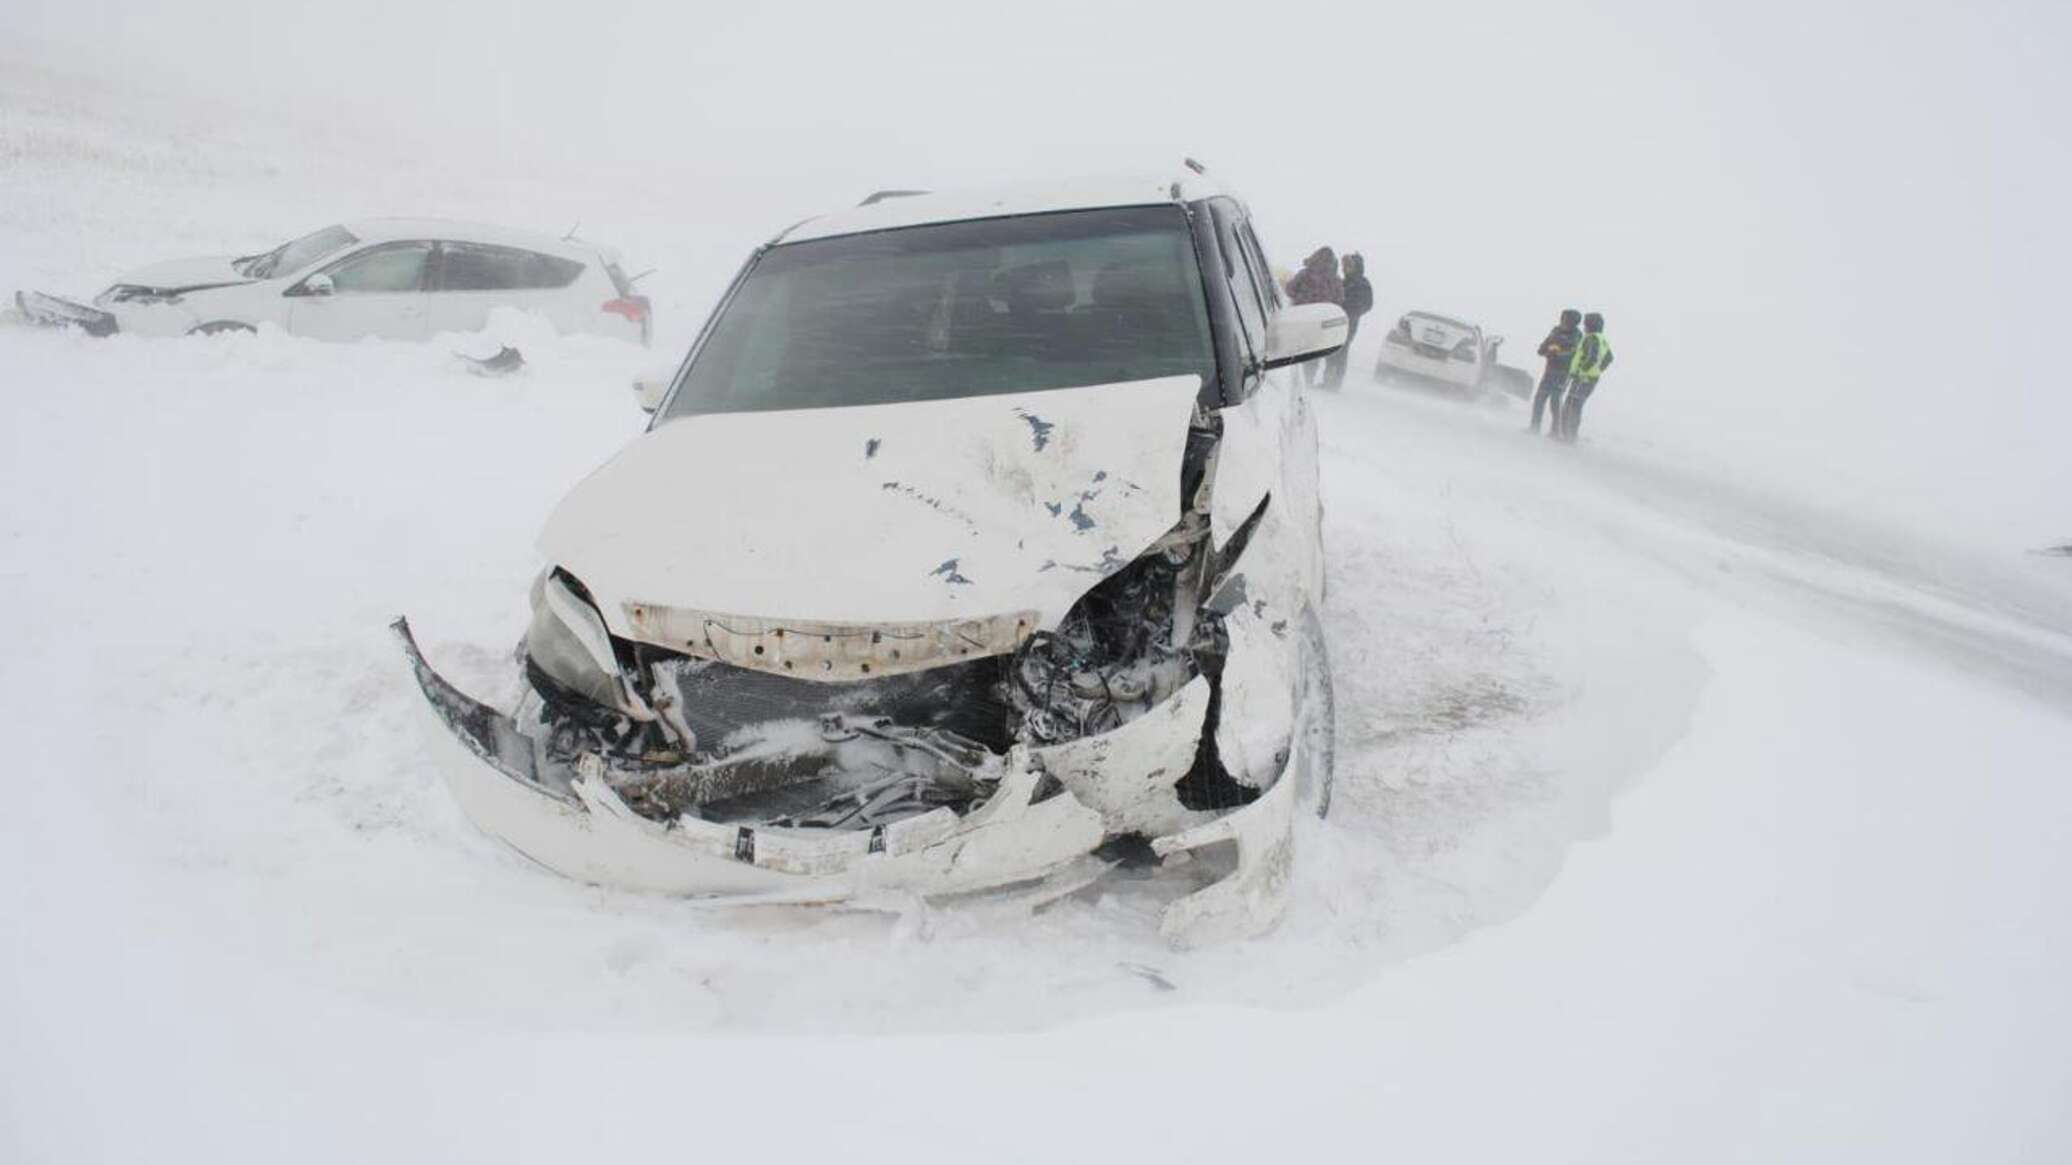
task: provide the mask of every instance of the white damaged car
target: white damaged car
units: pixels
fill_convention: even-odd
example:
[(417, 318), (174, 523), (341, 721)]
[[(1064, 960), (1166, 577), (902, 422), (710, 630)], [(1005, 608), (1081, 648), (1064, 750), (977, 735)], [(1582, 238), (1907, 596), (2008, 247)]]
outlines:
[(173, 260), (127, 272), (86, 305), (39, 292), (17, 292), (16, 307), (32, 323), (77, 327), (98, 337), (119, 333), (164, 336), (250, 331), (269, 323), (291, 333), (327, 340), (388, 339), (419, 340), (443, 333), (481, 331), (494, 308), (512, 307), (544, 317), (564, 332), (596, 333), (645, 344), (652, 333), (651, 306), (624, 273), (617, 252), (583, 241), (474, 223), (421, 219), (372, 219), (332, 225), (254, 255)]
[(894, 903), (992, 893), (1035, 902), (1084, 888), (1119, 861), (1185, 865), (1199, 888), (1165, 908), (1163, 931), (1182, 942), (1259, 933), (1281, 916), (1296, 808), (1329, 805), (1331, 690), (1318, 614), (1323, 577), (1314, 414), (1289, 366), (1336, 350), (1347, 332), (1338, 307), (1282, 304), (1243, 205), (1191, 169), (1174, 177), (888, 198), (795, 227), (754, 252), (659, 400), (650, 430), (574, 489), (548, 519), (520, 662), (528, 682), (516, 707), (500, 711), (463, 694), (429, 667), (402, 619), (396, 622), (423, 691), (460, 746), (450, 784), (474, 822), (545, 866), (592, 883), (742, 901)]
[(1448, 386), (1476, 392), (1503, 386), (1498, 356), (1504, 337), (1487, 335), (1479, 325), (1430, 312), (1413, 311), (1399, 318), (1384, 339), (1375, 374), (1377, 380), (1403, 379)]

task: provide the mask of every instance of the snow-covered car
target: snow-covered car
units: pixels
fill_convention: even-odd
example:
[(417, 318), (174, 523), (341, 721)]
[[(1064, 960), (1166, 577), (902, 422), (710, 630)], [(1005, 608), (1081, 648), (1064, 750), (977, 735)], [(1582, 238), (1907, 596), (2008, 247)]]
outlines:
[(677, 371), (646, 432), (566, 496), (546, 523), (521, 660), (524, 694), (508, 713), (474, 700), (436, 673), (396, 621), (422, 690), (460, 745), (449, 783), (474, 822), (545, 866), (591, 883), (754, 901), (896, 903), (994, 891), (1036, 901), (1080, 890), (1124, 858), (1184, 866), (1204, 884), (1166, 909), (1161, 927), (1178, 942), (1258, 932), (1279, 918), (1298, 804), (1328, 806), (1331, 724), (1329, 675), (1318, 617), (1323, 571), (1314, 418), (1291, 365), (1336, 351), (1347, 331), (1338, 307), (1281, 303), (1243, 204), (1193, 169), (1171, 176), (888, 198), (795, 226), (754, 252)]
[(1384, 339), (1376, 371), (1376, 379), (1402, 378), (1443, 384), (1476, 392), (1498, 386), (1498, 353), (1504, 338), (1487, 336), (1479, 325), (1425, 311), (1414, 311), (1400, 317)]
[(330, 340), (426, 338), (440, 333), (480, 331), (494, 308), (511, 307), (544, 316), (562, 331), (598, 333), (646, 344), (652, 331), (650, 303), (636, 292), (614, 251), (584, 241), (471, 223), (434, 220), (382, 219), (334, 224), (255, 255), (169, 261), (130, 271), (86, 305), (35, 292), (17, 292), (17, 308), (34, 322), (78, 326), (95, 335), (126, 333), (160, 336), (250, 331), (267, 322), (295, 334)]

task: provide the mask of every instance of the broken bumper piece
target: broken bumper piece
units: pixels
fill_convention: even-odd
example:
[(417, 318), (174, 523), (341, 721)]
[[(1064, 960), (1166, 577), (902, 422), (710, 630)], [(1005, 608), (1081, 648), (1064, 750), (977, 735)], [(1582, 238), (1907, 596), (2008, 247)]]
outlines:
[(18, 291), (15, 296), (16, 308), (25, 319), (32, 323), (49, 327), (76, 327), (92, 336), (103, 337), (115, 334), (118, 330), (116, 318), (108, 312), (43, 293)]
[[(453, 738), (471, 755), (445, 767), (454, 797), (477, 826), (550, 870), (583, 882), (742, 904), (843, 904), (866, 909), (902, 908), (918, 899), (937, 904), (968, 901), (1030, 908), (1094, 883), (1110, 867), (1093, 854), (1107, 835), (1102, 812), (1074, 794), (1083, 780), (1058, 781), (1023, 747), (1009, 751), (991, 794), (962, 813), (941, 806), (869, 829), (834, 829), (708, 821), (688, 813), (661, 822), (634, 811), (618, 793), (605, 757), (587, 752), (572, 766), (541, 762), (537, 745), (513, 719), (459, 691), (427, 664), (404, 619), (394, 624), (424, 694)], [(1238, 865), (1230, 875), (1168, 906), (1160, 930), (1172, 943), (1188, 945), (1257, 935), (1274, 926), (1285, 905), (1296, 758), (1281, 780), (1248, 806), (1151, 840), (1160, 857), (1235, 841)]]

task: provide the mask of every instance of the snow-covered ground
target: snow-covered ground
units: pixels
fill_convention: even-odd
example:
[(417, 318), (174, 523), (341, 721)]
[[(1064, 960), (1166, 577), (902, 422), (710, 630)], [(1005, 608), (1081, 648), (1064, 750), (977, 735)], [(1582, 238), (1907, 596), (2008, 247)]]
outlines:
[[(274, 334), (173, 343), (1, 329), (0, 716), (16, 786), (0, 834), (0, 1160), (530, 1160), (730, 1154), (1051, 1161), (1125, 1152), (1153, 1160), (1346, 1155), (1434, 1160), (2057, 1161), (2072, 1144), (2072, 561), (1950, 545), (1794, 499), (1818, 465), (1728, 464), (1622, 426), (1616, 373), (1576, 450), (1525, 437), (1522, 414), (1371, 386), (1365, 350), (1344, 393), (1321, 399), (1341, 766), (1335, 815), (1302, 835), (1290, 918), (1267, 939), (1180, 955), (1155, 940), (1160, 880), (1121, 881), (1027, 919), (718, 910), (566, 884), (475, 834), (440, 785), (431, 723), (384, 625), (408, 612), (439, 666), (481, 692), (507, 691), (539, 524), (553, 500), (643, 424), (626, 382), (656, 354), (500, 321), (531, 365), (507, 381), (468, 377), (451, 351), (469, 343), (323, 345)], [(0, 286), (91, 293), (123, 266), (192, 251), (249, 251), (337, 216), (409, 210), (534, 225), (598, 203), (593, 191), (485, 164), (462, 173), (375, 140), (319, 140), (251, 119), (232, 131), (16, 69), (0, 77)], [(663, 354), (688, 333), (753, 234), (684, 212), (680, 192), (626, 185), (620, 218), (584, 227), (658, 273)]]

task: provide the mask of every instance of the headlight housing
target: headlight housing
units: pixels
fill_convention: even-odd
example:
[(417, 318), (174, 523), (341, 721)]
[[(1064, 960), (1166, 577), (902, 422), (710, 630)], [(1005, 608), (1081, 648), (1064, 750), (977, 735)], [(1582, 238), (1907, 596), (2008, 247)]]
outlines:
[(558, 685), (593, 702), (643, 720), (653, 719), (655, 713), (626, 686), (608, 630), (578, 581), (556, 567), (540, 574), (532, 589), (533, 616), (525, 637), (525, 653), (538, 670)]
[(100, 299), (108, 303), (145, 305), (162, 303), (173, 304), (180, 302), (181, 298), (179, 293), (139, 285), (117, 284), (108, 289)]

